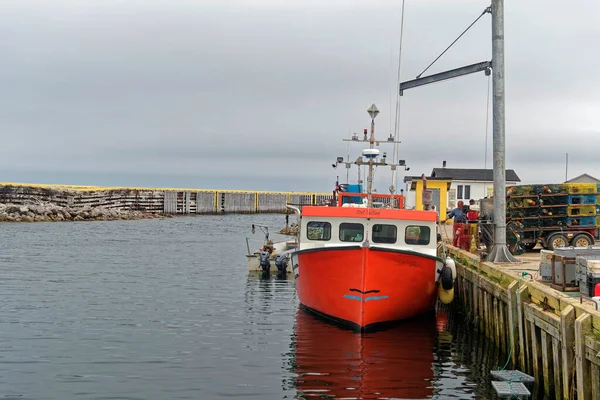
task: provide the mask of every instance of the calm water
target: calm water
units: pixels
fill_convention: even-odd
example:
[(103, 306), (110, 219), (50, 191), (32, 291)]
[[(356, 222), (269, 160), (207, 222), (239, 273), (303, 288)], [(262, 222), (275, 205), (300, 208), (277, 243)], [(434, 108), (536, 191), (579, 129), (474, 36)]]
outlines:
[(277, 215), (181, 217), (167, 220), (17, 224), (0, 224), (0, 398), (39, 399), (278, 399), (328, 395), (338, 397), (373, 398), (490, 398), (489, 370), (503, 365), (506, 359), (451, 314), (441, 313), (379, 332), (361, 336), (317, 319), (299, 308), (293, 279), (262, 278), (247, 271), (245, 237), (252, 237), (254, 246), (261, 245), (261, 237), (250, 233), (250, 223), (265, 223), (277, 230), (283, 226), (283, 216)]

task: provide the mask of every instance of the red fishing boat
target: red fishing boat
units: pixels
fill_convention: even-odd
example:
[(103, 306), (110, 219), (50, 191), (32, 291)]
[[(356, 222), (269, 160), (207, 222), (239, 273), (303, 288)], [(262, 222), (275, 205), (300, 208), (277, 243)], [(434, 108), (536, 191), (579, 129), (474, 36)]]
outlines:
[[(394, 194), (394, 186), (390, 186), (390, 194), (373, 194), (372, 186), (374, 167), (391, 166), (393, 175), (396, 167), (404, 163), (387, 163), (386, 154), (379, 160), (379, 150), (374, 147), (384, 143), (399, 143), (392, 138), (385, 141), (376, 141), (374, 133), (374, 118), (379, 112), (374, 104), (368, 111), (371, 116), (371, 133), (368, 139), (366, 129), (362, 141), (355, 135), (350, 141), (365, 142), (370, 145), (353, 164), (368, 166), (367, 193), (337, 193), (334, 203), (328, 206), (305, 206), (301, 209), (291, 206), (299, 215), (298, 245), (291, 257), (299, 300), (309, 310), (360, 329), (366, 329), (377, 324), (407, 319), (433, 311), (439, 294), (444, 302), (451, 302), (453, 295), (453, 284), (456, 274), (452, 261), (437, 250), (437, 213), (433, 210), (403, 210), (403, 196)], [(374, 206), (375, 198), (382, 206)], [(357, 198), (367, 200), (357, 202)]]

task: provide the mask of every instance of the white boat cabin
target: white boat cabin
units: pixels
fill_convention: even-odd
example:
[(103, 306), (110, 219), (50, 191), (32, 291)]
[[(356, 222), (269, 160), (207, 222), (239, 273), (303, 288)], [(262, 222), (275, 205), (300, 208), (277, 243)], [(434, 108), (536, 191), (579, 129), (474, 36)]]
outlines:
[(435, 222), (409, 220), (383, 219), (348, 218), (302, 217), (299, 232), (299, 250), (322, 247), (333, 247), (362, 245), (365, 240), (369, 240), (369, 246), (374, 247), (407, 250), (435, 256), (437, 252), (437, 231)]

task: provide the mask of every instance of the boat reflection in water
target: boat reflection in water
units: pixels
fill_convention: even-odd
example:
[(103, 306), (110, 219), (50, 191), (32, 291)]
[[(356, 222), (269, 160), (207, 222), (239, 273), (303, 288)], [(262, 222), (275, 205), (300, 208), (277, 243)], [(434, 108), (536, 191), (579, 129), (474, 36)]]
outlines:
[(437, 339), (436, 318), (435, 314), (428, 314), (413, 320), (408, 320), (383, 330), (361, 334), (332, 323), (313, 314), (301, 307), (297, 310), (295, 330), (295, 365), (296, 375), (295, 384), (299, 397), (325, 397), (365, 399), (372, 398), (391, 398), (414, 399), (431, 398), (435, 392), (431, 382), (434, 378), (434, 347)]

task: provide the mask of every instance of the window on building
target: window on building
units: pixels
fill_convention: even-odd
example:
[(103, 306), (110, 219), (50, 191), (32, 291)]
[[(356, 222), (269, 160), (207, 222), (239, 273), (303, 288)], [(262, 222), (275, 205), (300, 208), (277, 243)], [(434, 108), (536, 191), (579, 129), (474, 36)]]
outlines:
[(393, 225), (381, 224), (375, 224), (373, 226), (372, 241), (375, 243), (380, 243), (391, 244), (396, 243), (397, 239), (397, 227)]
[(364, 226), (359, 223), (341, 223), (339, 233), (339, 240), (343, 242), (362, 242), (364, 237)]
[(428, 245), (430, 242), (430, 233), (431, 231), (429, 227), (423, 226), (417, 226), (411, 225), (406, 227), (405, 232), (405, 243), (415, 245)]
[(326, 241), (331, 239), (331, 224), (327, 222), (322, 222), (312, 221), (307, 223), (307, 239), (312, 240), (321, 240)]
[(464, 185), (464, 199), (470, 199), (470, 185)]
[(463, 185), (457, 185), (457, 198), (458, 200), (462, 200), (463, 198)]

